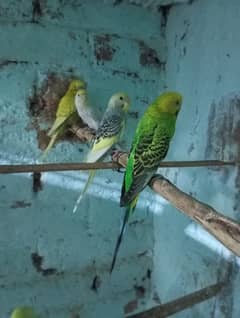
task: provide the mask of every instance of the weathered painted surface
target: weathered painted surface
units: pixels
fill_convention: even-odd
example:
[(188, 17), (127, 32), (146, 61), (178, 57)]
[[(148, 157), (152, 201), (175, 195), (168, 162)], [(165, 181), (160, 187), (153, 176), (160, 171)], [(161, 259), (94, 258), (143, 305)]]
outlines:
[[(42, 119), (38, 108), (33, 108), (32, 98), (47, 80), (53, 88), (52, 76), (67, 79), (73, 76), (83, 77), (88, 83), (90, 97), (94, 106), (102, 112), (110, 95), (119, 90), (127, 91), (132, 99), (132, 115), (128, 121), (125, 144), (127, 150), (138, 120), (148, 103), (163, 89), (177, 89), (184, 94), (184, 105), (178, 120), (177, 131), (167, 159), (231, 159), (239, 157), (239, 67), (238, 63), (239, 47), (240, 7), (237, 0), (230, 4), (223, 0), (182, 1), (63, 1), (59, 0), (7, 1), (0, 0), (0, 122), (1, 162), (35, 162), (40, 154), (42, 145), (42, 133), (51, 123)], [(115, 273), (110, 277), (108, 271), (123, 212), (118, 206), (122, 175), (111, 171), (98, 172), (96, 180), (75, 216), (70, 212), (86, 177), (85, 173), (49, 173), (43, 175), (43, 188), (37, 194), (33, 193), (30, 175), (0, 176), (0, 316), (7, 317), (12, 308), (21, 304), (32, 305), (45, 317), (72, 318), (118, 317), (150, 306), (154, 303), (164, 302), (212, 283), (221, 278), (227, 270), (232, 271), (230, 288), (217, 299), (175, 316), (180, 317), (213, 317), (217, 318), (240, 317), (238, 298), (239, 275), (235, 274), (234, 265), (230, 269), (222, 257), (188, 236), (185, 231), (191, 222), (148, 190), (143, 193), (136, 212), (124, 238)], [(233, 169), (221, 170), (202, 169), (165, 170), (166, 175), (179, 186), (228, 215), (237, 218), (239, 209), (239, 171)], [(48, 161), (81, 161), (88, 149), (86, 145), (66, 139), (55, 147), (48, 156)], [(169, 6), (170, 3), (186, 3)]]
[[(75, 201), (86, 177), (86, 173), (43, 174), (43, 190), (34, 195), (30, 176), (0, 176), (1, 217), (0, 228), (0, 317), (7, 317), (13, 307), (21, 304), (32, 305), (45, 317), (121, 317), (125, 313), (148, 305), (151, 292), (151, 281), (153, 237), (151, 212), (155, 203), (147, 193), (140, 202), (138, 212), (130, 225), (114, 274), (110, 277), (108, 272), (123, 212), (118, 206), (122, 175), (111, 171), (99, 173), (93, 186), (76, 215), (71, 212)], [(161, 13), (125, 3), (115, 5), (98, 1), (57, 1), (0, 1), (0, 35), (1, 43), (0, 62), (0, 118), (1, 162), (35, 162), (41, 152), (43, 132), (51, 123), (43, 120), (42, 112), (51, 106), (56, 107), (45, 84), (54, 91), (54, 77), (67, 78), (74, 76), (82, 77), (87, 81), (91, 100), (96, 109), (103, 111), (110, 95), (119, 90), (127, 91), (132, 100), (132, 115), (128, 120), (127, 136), (131, 136), (142, 113), (147, 105), (164, 84), (165, 47), (160, 31)], [(88, 147), (80, 143), (66, 141), (58, 144), (49, 155), (48, 161), (81, 161)], [(43, 99), (32, 99), (36, 92), (43, 92)], [(131, 142), (131, 138), (126, 138), (126, 149)]]
[[(238, 61), (240, 50), (239, 42), (240, 12), (240, 6), (238, 1), (212, 1), (198, 0), (189, 5), (181, 5), (170, 8), (166, 30), (167, 52), (166, 77), (166, 88), (180, 90), (184, 96), (184, 102), (177, 126), (176, 134), (167, 159), (178, 160), (218, 159), (225, 160), (240, 160), (240, 100), (239, 77), (240, 67)], [(204, 303), (182, 313), (177, 314), (173, 317), (185, 318), (212, 317), (216, 318), (239, 317), (240, 313), (239, 300), (239, 267), (235, 265), (229, 265), (220, 254), (215, 251), (218, 247), (215, 241), (203, 234), (198, 227), (194, 227), (190, 220), (179, 213), (170, 206), (165, 205), (163, 214), (154, 218), (155, 238), (156, 242), (155, 255), (155, 275), (161, 300), (165, 302), (222, 279), (227, 271), (230, 282), (228, 289), (218, 298)], [(213, 206), (226, 215), (239, 220), (240, 199), (239, 194), (239, 168), (213, 169), (197, 168), (199, 169), (176, 169), (165, 171), (165, 175), (181, 188), (201, 200)]]

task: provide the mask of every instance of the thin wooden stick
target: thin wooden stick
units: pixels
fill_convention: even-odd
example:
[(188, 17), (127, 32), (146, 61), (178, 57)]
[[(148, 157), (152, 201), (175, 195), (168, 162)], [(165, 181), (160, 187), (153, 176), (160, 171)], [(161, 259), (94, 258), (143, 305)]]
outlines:
[(222, 289), (225, 284), (220, 282), (213, 285), (211, 285), (195, 292), (179, 298), (151, 309), (144, 312), (129, 316), (127, 318), (165, 318), (171, 316), (176, 313), (180, 312), (197, 304), (207, 300), (217, 295)]
[[(97, 163), (55, 163), (41, 164), (19, 165), (0, 165), (0, 174), (17, 173), (39, 172), (60, 171), (69, 171), (84, 170), (113, 169), (117, 169), (122, 167), (120, 163), (114, 162), (101, 162)], [(214, 166), (218, 167), (227, 166), (234, 166), (239, 164), (238, 162), (230, 161), (206, 160), (208, 161), (169, 161), (163, 162), (158, 166), (161, 168), (168, 168), (187, 167), (185, 168), (192, 167), (207, 167)], [(127, 159), (127, 154), (124, 153), (124, 157), (125, 155)]]
[(32, 172), (36, 173), (40, 172), (61, 171), (67, 171), (86, 170), (107, 169), (117, 169), (121, 167), (118, 163), (114, 162), (100, 162), (98, 163), (57, 163), (41, 164), (19, 165), (0, 165), (0, 174), (17, 173), (27, 173)]

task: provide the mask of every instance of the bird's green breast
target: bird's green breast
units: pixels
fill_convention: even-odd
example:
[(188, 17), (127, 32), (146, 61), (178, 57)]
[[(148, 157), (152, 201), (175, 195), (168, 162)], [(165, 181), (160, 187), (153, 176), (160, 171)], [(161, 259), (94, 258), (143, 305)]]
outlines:
[[(176, 121), (176, 116), (166, 113), (153, 113), (145, 112), (137, 127), (132, 146), (127, 165), (124, 182), (125, 182), (125, 189), (126, 193), (129, 190), (133, 180), (134, 174), (133, 176), (135, 157), (135, 151), (143, 136), (145, 136), (151, 133), (152, 135), (152, 130), (156, 130), (157, 135), (159, 144), (161, 141), (161, 136), (164, 138), (168, 137), (170, 140), (174, 134)], [(163, 134), (164, 131), (164, 136)]]

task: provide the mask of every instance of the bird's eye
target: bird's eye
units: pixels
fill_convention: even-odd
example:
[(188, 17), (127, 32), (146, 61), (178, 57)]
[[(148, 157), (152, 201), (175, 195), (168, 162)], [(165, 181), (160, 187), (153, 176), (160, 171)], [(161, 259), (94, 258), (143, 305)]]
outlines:
[(180, 103), (179, 101), (176, 101), (176, 102), (177, 107)]
[(118, 98), (121, 100), (123, 100), (123, 97), (121, 96)]

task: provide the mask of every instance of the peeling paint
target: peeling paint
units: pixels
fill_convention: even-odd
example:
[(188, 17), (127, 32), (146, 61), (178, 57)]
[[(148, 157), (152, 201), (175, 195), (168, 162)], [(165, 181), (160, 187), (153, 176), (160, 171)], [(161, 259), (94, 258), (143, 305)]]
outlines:
[(98, 63), (101, 62), (103, 63), (107, 61), (111, 61), (116, 51), (116, 49), (111, 46), (111, 37), (109, 34), (105, 34), (103, 35), (99, 35), (95, 36), (94, 41), (94, 52), (96, 59)]
[(144, 298), (146, 290), (147, 289), (143, 286), (138, 285), (134, 285), (134, 287), (135, 293), (137, 298)]
[(128, 302), (124, 307), (124, 313), (127, 314), (131, 313), (136, 310), (137, 310), (138, 306), (138, 300), (136, 299), (133, 300)]
[(32, 0), (32, 22), (34, 23), (38, 23), (40, 17), (43, 15), (42, 0)]
[[(206, 157), (210, 157), (213, 153), (215, 157), (221, 160), (238, 160), (240, 155), (239, 135), (239, 131), (240, 119), (235, 124), (235, 120), (240, 117), (240, 100), (238, 96), (228, 99), (222, 99), (218, 105), (214, 102), (211, 106), (208, 123), (208, 135), (209, 137), (206, 149)], [(228, 146), (233, 146), (236, 146), (235, 152), (233, 147), (229, 152)], [(220, 110), (228, 108), (228, 112), (224, 113)], [(225, 158), (227, 154), (228, 158)]]
[(41, 180), (41, 173), (38, 173), (36, 172), (32, 174), (32, 189), (34, 193), (36, 193), (42, 190), (43, 188), (43, 186)]
[(139, 117), (139, 112), (135, 111), (137, 112), (128, 112), (129, 117), (136, 119), (140, 118)]
[(14, 201), (10, 207), (11, 209), (26, 208), (30, 207), (32, 204), (29, 202), (27, 202), (23, 200), (16, 200), (18, 201)]
[(19, 65), (17, 64), (24, 65), (28, 65), (29, 63), (30, 62), (26, 61), (12, 60), (6, 59), (1, 59), (0, 62), (0, 69), (1, 69), (9, 65)]
[(169, 5), (165, 5), (163, 6), (161, 5), (158, 7), (158, 11), (161, 12), (162, 15), (161, 28), (164, 29), (166, 28), (168, 20), (168, 18), (172, 5), (170, 4)]
[(120, 70), (113, 70), (112, 73), (113, 77), (115, 75), (124, 75), (124, 77), (129, 78), (131, 78), (136, 80), (140, 80), (140, 77), (138, 73), (137, 72), (133, 72)]
[[(236, 94), (231, 94), (224, 97), (217, 103), (214, 101), (211, 106), (209, 114), (208, 123), (208, 140), (205, 153), (206, 158), (214, 157), (215, 159), (224, 160), (233, 160), (240, 161), (240, 97), (238, 93), (234, 93)], [(240, 206), (240, 190), (240, 168), (237, 166), (237, 173), (235, 179), (235, 185), (236, 189), (235, 193), (235, 202), (233, 208), (236, 212)], [(229, 176), (229, 169), (221, 169), (223, 172), (223, 182), (226, 182)]]
[(157, 304), (161, 304), (161, 301), (159, 296), (157, 292), (155, 291), (154, 290), (153, 297), (152, 298), (155, 303)]
[(139, 61), (142, 66), (148, 66), (160, 68), (164, 68), (165, 63), (161, 61), (159, 57), (158, 58), (158, 54), (155, 49), (152, 48), (148, 46), (145, 42), (141, 41), (139, 41), (139, 51), (140, 49)]
[(32, 264), (38, 273), (39, 273), (43, 276), (49, 276), (59, 274), (59, 273), (56, 268), (49, 268), (43, 269), (43, 267), (44, 257), (39, 255), (38, 253), (32, 253), (31, 256)]
[(183, 33), (180, 37), (180, 41), (183, 41), (186, 37), (189, 30), (190, 24), (187, 20), (184, 20), (184, 23), (185, 29)]
[(92, 290), (96, 292), (97, 292), (101, 285), (101, 280), (99, 276), (97, 275), (96, 275), (93, 280), (91, 287)]
[(40, 148), (43, 151), (47, 146), (50, 140), (50, 138), (47, 134), (48, 130), (42, 129), (42, 131), (39, 127), (37, 130), (37, 138), (39, 150)]

